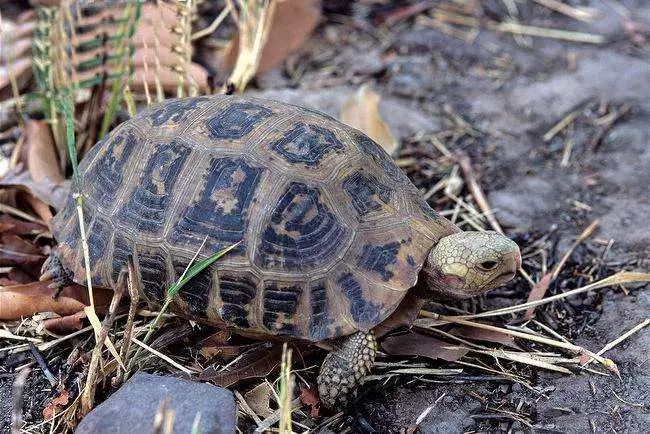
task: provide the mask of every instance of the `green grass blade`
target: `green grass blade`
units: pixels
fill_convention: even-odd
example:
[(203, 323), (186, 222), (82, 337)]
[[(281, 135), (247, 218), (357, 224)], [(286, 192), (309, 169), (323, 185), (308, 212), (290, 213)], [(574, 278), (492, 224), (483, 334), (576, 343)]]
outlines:
[(178, 293), (183, 286), (199, 273), (219, 259), (240, 244), (239, 242), (223, 249), (207, 258), (200, 261), (194, 264), (190, 267), (182, 278), (168, 289), (167, 294), (169, 298), (173, 297), (178, 294)]

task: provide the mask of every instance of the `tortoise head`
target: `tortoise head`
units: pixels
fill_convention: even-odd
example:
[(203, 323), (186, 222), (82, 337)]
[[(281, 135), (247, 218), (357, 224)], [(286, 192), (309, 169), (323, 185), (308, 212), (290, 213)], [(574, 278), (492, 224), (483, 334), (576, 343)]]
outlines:
[(427, 285), (431, 290), (457, 298), (468, 298), (493, 289), (506, 283), (514, 277), (521, 264), (521, 256), (517, 244), (505, 236), (493, 231), (485, 232), (460, 232), (441, 238), (429, 253), (423, 270)]

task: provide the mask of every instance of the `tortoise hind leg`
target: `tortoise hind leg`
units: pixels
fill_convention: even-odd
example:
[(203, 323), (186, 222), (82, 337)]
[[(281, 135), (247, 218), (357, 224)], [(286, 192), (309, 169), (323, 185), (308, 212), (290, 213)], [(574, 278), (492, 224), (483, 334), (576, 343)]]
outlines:
[(372, 332), (360, 332), (345, 337), (339, 341), (339, 345), (327, 355), (321, 367), (318, 379), (318, 388), (321, 401), (325, 407), (333, 409), (345, 406), (350, 398), (355, 396), (362, 378), (368, 374), (374, 362), (377, 351), (377, 342)]
[(53, 282), (48, 286), (57, 289), (57, 293), (65, 287), (70, 285), (73, 283), (72, 272), (63, 266), (56, 252), (52, 252), (43, 265), (41, 269), (41, 275), (39, 279), (41, 281), (47, 281), (51, 280)]

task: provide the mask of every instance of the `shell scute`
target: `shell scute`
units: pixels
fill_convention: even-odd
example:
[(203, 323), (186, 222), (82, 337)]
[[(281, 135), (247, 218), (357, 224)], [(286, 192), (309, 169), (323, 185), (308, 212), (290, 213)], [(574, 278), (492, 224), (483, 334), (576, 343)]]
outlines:
[(277, 205), (270, 215), (261, 235), (255, 258), (256, 264), (261, 268), (307, 273), (313, 270), (325, 267), (332, 262), (338, 249), (345, 244), (351, 235), (351, 231), (342, 224), (329, 205), (323, 201), (323, 197), (318, 188), (309, 186), (303, 183), (293, 182), (287, 188), (280, 198)]
[(173, 198), (173, 187), (179, 178), (178, 174), (182, 169), (191, 151), (190, 147), (179, 140), (175, 140), (170, 143), (165, 143), (155, 146), (134, 188), (129, 195), (129, 201), (118, 211), (118, 219), (122, 226), (153, 235), (162, 235), (168, 206)]
[(240, 139), (247, 135), (260, 123), (273, 115), (273, 111), (266, 107), (254, 103), (246, 102), (236, 102), (224, 108), (223, 110), (207, 119), (206, 123), (206, 127), (209, 134), (213, 139), (226, 139), (231, 140), (236, 139)]
[[(207, 235), (206, 247), (208, 251), (217, 251), (233, 244), (244, 240), (249, 221), (249, 210), (265, 170), (264, 168), (249, 164), (241, 157), (228, 157), (220, 158), (213, 155), (207, 168), (203, 171), (201, 180), (189, 195), (188, 205), (183, 209), (168, 236), (169, 242), (175, 246), (184, 246), (194, 251), (200, 247)], [(247, 247), (244, 241), (234, 253), (243, 253)]]
[(195, 98), (177, 99), (173, 99), (163, 102), (147, 113), (144, 114), (148, 116), (151, 125), (155, 127), (172, 123), (179, 124), (186, 121), (192, 113), (202, 108), (203, 105), (210, 102), (212, 98), (206, 97), (193, 97)]
[(318, 166), (325, 156), (332, 152), (341, 152), (346, 148), (341, 141), (329, 130), (320, 126), (301, 122), (288, 131), (279, 139), (270, 145), (270, 148), (289, 163), (294, 164), (302, 164), (308, 167)]

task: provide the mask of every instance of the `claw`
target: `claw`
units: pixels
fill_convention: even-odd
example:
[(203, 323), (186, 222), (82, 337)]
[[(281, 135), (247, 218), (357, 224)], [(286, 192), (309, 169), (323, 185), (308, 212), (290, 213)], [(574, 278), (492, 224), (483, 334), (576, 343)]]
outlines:
[(41, 275), (38, 280), (42, 282), (46, 281), (51, 280), (55, 277), (55, 273), (52, 268), (52, 255), (49, 255), (43, 264), (41, 268)]

